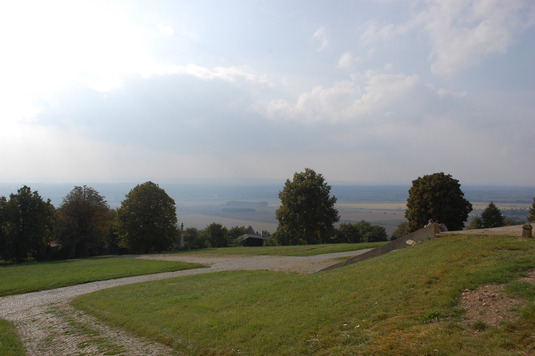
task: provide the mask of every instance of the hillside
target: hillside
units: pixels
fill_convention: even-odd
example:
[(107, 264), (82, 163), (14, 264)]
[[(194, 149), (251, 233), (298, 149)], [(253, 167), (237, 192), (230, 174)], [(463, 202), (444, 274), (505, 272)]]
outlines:
[(368, 260), (334, 270), (308, 275), (255, 271), (224, 272), (148, 283), (105, 290), (78, 298), (74, 305), (108, 322), (165, 344), (180, 352), (191, 354), (322, 354), (326, 355), (359, 354), (399, 355), (430, 354), (452, 355), (465, 354), (475, 355), (532, 353), (535, 349), (535, 288), (533, 282), (535, 267), (535, 239), (525, 239), (515, 236), (474, 233), (468, 234), (450, 234)]

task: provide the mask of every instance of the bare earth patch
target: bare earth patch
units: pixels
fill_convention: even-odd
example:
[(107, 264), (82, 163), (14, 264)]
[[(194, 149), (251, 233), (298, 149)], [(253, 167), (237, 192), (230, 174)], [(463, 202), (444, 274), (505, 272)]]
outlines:
[[(524, 300), (507, 297), (505, 291), (505, 285), (488, 284), (480, 287), (474, 291), (466, 290), (463, 292), (461, 306), (466, 311), (461, 325), (476, 332), (482, 330), (486, 327), (498, 327), (503, 323), (516, 321), (517, 315), (510, 309), (522, 303)], [(529, 273), (528, 276), (520, 279), (530, 283), (535, 284), (535, 270)]]

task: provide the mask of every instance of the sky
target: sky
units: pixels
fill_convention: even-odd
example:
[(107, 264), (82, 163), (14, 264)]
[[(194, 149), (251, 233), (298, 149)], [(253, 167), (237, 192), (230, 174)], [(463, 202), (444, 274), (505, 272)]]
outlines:
[(184, 1), (98, 0), (32, 1), (0, 1), (0, 182), (25, 184), (34, 182), (83, 184), (125, 182), (283, 181), (308, 167), (323, 175), (329, 183), (340, 182), (363, 184), (408, 184), (418, 177), (438, 172), (450, 174), (462, 184), (535, 186), (535, 2), (528, 0), (314, 0)]

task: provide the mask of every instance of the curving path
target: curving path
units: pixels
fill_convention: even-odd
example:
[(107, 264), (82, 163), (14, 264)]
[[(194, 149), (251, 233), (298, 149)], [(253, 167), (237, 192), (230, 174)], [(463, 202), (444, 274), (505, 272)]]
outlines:
[(29, 356), (36, 355), (101, 355), (110, 353), (124, 355), (170, 355), (174, 352), (166, 346), (147, 340), (137, 338), (119, 329), (111, 328), (92, 317), (72, 308), (68, 303), (75, 297), (103, 289), (118, 286), (190, 275), (236, 270), (267, 270), (300, 273), (315, 273), (337, 262), (339, 258), (356, 256), (370, 250), (365, 250), (327, 254), (307, 257), (269, 256), (226, 256), (222, 257), (175, 255), (152, 255), (137, 257), (149, 259), (174, 260), (204, 264), (210, 267), (189, 270), (123, 278), (89, 283), (67, 287), (0, 298), (0, 318), (11, 321), (15, 324)]

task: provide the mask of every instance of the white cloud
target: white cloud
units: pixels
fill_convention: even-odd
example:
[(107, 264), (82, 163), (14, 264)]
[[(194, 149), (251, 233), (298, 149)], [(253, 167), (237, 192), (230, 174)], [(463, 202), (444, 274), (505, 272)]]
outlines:
[(241, 78), (249, 82), (259, 83), (260, 84), (271, 85), (266, 75), (257, 74), (253, 69), (247, 66), (236, 66), (222, 67), (222, 66), (211, 68), (204, 67), (193, 64), (181, 65), (167, 65), (155, 64), (152, 66), (147, 66), (141, 73), (144, 78), (148, 78), (154, 76), (179, 75), (190, 75), (205, 80), (219, 79), (232, 82)]
[(360, 39), (366, 44), (369, 44), (380, 40), (384, 41), (389, 40), (396, 35), (400, 31), (392, 24), (387, 24), (381, 27), (380, 27), (373, 21), (368, 24), (364, 32), (360, 35)]
[(318, 43), (319, 47), (318, 45), (317, 51), (321, 51), (325, 49), (328, 46), (329, 42), (327, 37), (326, 30), (324, 26), (322, 26), (315, 31), (313, 35), (313, 40)]
[(346, 51), (340, 58), (338, 62), (338, 67), (343, 68), (352, 68), (356, 67), (361, 60), (359, 57), (354, 57), (351, 53), (347, 52)]
[(535, 19), (535, 9), (530, 1), (516, 0), (501, 1), (497, 0), (476, 0), (469, 2), (465, 1), (435, 0), (428, 9), (418, 14), (417, 21), (421, 23), (430, 36), (432, 47), (430, 58), (432, 62), (431, 67), (433, 73), (443, 76), (450, 76), (462, 70), (470, 67), (480, 62), (486, 57), (493, 54), (503, 54), (514, 42), (514, 33), (533, 26)]
[(282, 117), (309, 122), (325, 121), (330, 122), (341, 122), (360, 119), (374, 114), (385, 115), (393, 110), (390, 104), (406, 94), (418, 83), (419, 79), (418, 75), (390, 74), (373, 71), (369, 71), (364, 74), (365, 83), (363, 89), (354, 81), (346, 81), (336, 82), (332, 87), (314, 86), (311, 91), (301, 93), (294, 104), (282, 99), (272, 101), (264, 107), (271, 118)]

